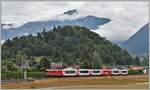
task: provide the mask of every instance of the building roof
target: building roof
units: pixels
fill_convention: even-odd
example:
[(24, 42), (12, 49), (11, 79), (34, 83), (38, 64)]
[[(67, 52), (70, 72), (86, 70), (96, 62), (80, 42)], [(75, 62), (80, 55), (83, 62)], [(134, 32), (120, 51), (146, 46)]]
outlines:
[(135, 70), (142, 70), (145, 69), (141, 66), (130, 66), (130, 69)]

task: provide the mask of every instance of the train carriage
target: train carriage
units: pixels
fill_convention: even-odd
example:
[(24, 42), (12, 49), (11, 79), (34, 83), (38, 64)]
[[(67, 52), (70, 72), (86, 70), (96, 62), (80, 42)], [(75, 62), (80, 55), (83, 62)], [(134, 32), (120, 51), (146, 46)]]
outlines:
[(77, 74), (77, 69), (63, 69), (62, 71), (62, 75), (65, 76), (76, 76)]
[(102, 69), (102, 75), (104, 76), (108, 76), (112, 75), (112, 69)]
[(86, 76), (90, 75), (90, 69), (78, 69), (78, 76)]
[(120, 75), (120, 70), (115, 68), (113, 69), (112, 70), (112, 75)]
[(101, 75), (101, 69), (91, 69), (91, 75)]
[(121, 71), (120, 69), (120, 74), (123, 75), (127, 75), (128, 73), (128, 69), (122, 69)]

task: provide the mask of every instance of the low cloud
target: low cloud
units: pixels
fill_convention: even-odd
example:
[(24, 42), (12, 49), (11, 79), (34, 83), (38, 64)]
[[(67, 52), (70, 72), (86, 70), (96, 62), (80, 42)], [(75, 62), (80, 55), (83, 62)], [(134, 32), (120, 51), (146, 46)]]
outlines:
[[(46, 20), (59, 19), (63, 20), (68, 19), (75, 19), (81, 17), (83, 17), (89, 15), (93, 15), (98, 17), (103, 18), (103, 17), (111, 19), (111, 22), (102, 26), (98, 27), (100, 28), (96, 30), (91, 30), (106, 38), (112, 41), (122, 41), (126, 40), (136, 32), (143, 26), (148, 22), (148, 2), (93, 2), (95, 1), (88, 3), (90, 2), (80, 2), (82, 1), (66, 2), (8, 2), (4, 1), (6, 2), (2, 2), (2, 22), (5, 23), (13, 23), (16, 27), (21, 25), (27, 22), (36, 21)], [(62, 13), (72, 9), (77, 9), (79, 13), (78, 15), (70, 16), (61, 16)]]

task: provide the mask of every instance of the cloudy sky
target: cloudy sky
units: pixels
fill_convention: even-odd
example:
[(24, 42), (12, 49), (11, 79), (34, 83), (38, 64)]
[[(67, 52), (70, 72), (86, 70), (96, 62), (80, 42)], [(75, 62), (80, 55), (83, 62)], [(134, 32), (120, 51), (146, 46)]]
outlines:
[[(27, 22), (35, 21), (39, 21), (55, 19), (62, 19), (60, 20), (69, 19), (75, 19), (79, 17), (83, 17), (89, 15), (93, 15), (101, 18), (103, 17), (111, 19), (111, 22), (99, 27), (99, 29), (93, 31), (95, 32), (102, 36), (103, 36), (112, 41), (122, 41), (126, 40), (136, 32), (143, 26), (147, 23), (148, 23), (148, 2), (83, 2), (79, 1), (67, 2), (69, 1), (63, 2), (4, 2), (3, 0), (2, 5), (2, 23), (13, 23), (14, 27), (17, 27), (22, 25)], [(61, 14), (64, 12), (73, 9), (77, 9), (79, 13), (78, 15), (62, 17)]]

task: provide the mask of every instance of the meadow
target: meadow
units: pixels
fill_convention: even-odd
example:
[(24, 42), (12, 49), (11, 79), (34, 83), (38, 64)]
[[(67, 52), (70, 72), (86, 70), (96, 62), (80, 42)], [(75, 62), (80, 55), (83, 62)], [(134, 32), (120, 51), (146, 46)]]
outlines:
[(148, 75), (128, 75), (126, 76), (98, 76), (90, 77), (92, 76), (86, 77), (63, 77), (59, 78), (57, 77), (53, 78), (49, 78), (40, 80), (36, 80), (29, 82), (24, 82), (10, 83), (12, 82), (2, 83), (1, 85), (3, 89), (23, 89), (33, 89), (37, 88), (42, 89), (42, 88), (57, 89), (84, 89), (82, 88), (87, 89), (85, 88), (92, 89), (110, 89), (148, 89)]

